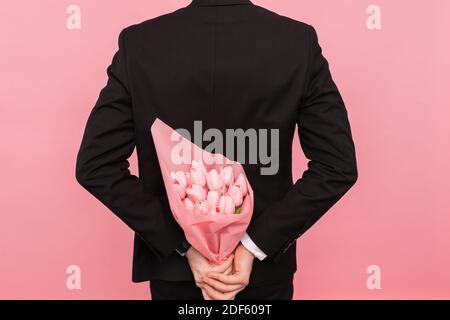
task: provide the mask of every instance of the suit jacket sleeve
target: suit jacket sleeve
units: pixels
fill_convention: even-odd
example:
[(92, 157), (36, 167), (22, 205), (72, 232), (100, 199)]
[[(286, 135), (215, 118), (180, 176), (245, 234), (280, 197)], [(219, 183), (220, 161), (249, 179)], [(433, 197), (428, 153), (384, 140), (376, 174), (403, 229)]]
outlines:
[[(102, 90), (88, 120), (77, 159), (76, 172), (76, 177), (79, 183), (106, 206), (140, 236), (148, 246), (161, 260), (168, 256), (179, 246), (184, 239), (182, 231), (173, 218), (169, 210), (160, 197), (146, 191), (138, 177), (130, 174), (128, 159), (131, 155), (135, 147), (135, 139), (131, 97), (125, 59), (124, 41), (126, 28), (119, 34), (119, 48), (107, 70), (108, 80), (106, 85)], [(155, 167), (155, 175), (159, 174), (159, 168)]]
[(302, 176), (287, 193), (284, 198), (270, 206), (254, 221), (249, 226), (248, 235), (269, 257), (277, 258), (284, 252), (329, 209), (344, 195), (355, 182), (357, 178), (357, 171), (354, 146), (346, 110), (343, 100), (332, 78), (327, 61), (322, 54), (316, 31), (308, 25), (310, 35), (309, 60), (304, 90), (299, 108), (297, 121), (301, 145), (306, 157), (310, 160), (307, 169)]

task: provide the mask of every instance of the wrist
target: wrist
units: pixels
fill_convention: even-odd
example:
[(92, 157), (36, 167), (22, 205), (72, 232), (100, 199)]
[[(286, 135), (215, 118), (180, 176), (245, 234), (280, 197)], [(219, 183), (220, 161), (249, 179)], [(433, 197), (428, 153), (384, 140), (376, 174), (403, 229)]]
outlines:
[(253, 241), (249, 236), (247, 233), (245, 233), (241, 240), (241, 244), (249, 251), (253, 254), (254, 257), (261, 261), (263, 261), (267, 256)]
[(241, 243), (239, 243), (239, 247), (241, 251), (242, 250), (249, 258), (253, 260), (255, 257), (256, 256)]
[(191, 246), (191, 247), (187, 250), (185, 255), (187, 259), (189, 259), (195, 254), (196, 250), (195, 248)]
[(188, 252), (192, 247), (187, 241), (183, 241), (180, 245), (175, 251), (181, 256), (186, 256)]

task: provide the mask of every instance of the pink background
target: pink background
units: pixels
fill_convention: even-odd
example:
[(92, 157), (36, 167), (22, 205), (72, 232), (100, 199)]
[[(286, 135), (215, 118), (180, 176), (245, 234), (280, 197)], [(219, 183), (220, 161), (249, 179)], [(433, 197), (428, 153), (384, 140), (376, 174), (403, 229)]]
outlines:
[[(377, 0), (373, 1), (359, 0), (254, 0), (254, 2), (282, 14), (314, 25), (348, 108), (358, 152), (360, 177), (357, 186), (299, 241), (299, 271), (296, 276), (296, 299), (359, 298), (363, 299), (398, 298), (450, 298), (450, 129), (449, 56), (450, 4), (449, 0)], [(126, 26), (176, 9), (190, 2), (179, 0), (136, 0), (132, 1), (90, 0), (67, 1), (59, 0), (3, 0), (0, 9), (0, 91), (1, 190), (0, 259), (0, 298), (69, 299), (148, 299), (148, 284), (131, 284), (132, 233), (112, 214), (78, 185), (74, 177), (75, 159), (87, 117), (106, 81), (106, 69), (116, 49), (118, 32)], [(82, 267), (82, 290), (67, 290), (66, 285), (66, 267), (73, 264)], [(81, 6), (82, 29), (70, 31), (66, 27), (66, 9), (71, 3)], [(368, 30), (366, 8), (373, 3), (382, 8), (382, 30)], [(369, 290), (366, 285), (366, 267), (377, 264), (381, 269), (381, 290)], [(298, 177), (306, 165), (297, 143), (294, 176)]]

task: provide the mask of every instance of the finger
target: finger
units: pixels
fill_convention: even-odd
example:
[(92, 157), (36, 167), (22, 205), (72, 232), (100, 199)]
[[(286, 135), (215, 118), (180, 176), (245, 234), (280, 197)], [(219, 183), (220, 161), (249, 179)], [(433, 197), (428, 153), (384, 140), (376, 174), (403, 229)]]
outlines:
[(239, 289), (232, 292), (228, 293), (229, 298), (230, 296), (229, 300), (235, 300), (236, 295), (245, 289), (245, 287), (240, 289)]
[(212, 299), (217, 300), (227, 300), (227, 299), (226, 295), (205, 284), (205, 288), (206, 292)]
[(235, 284), (229, 285), (223, 284), (223, 283), (211, 278), (207, 278), (206, 276), (204, 284), (207, 285), (218, 291), (223, 293), (227, 293), (235, 291), (244, 288), (244, 286), (240, 284)]
[(207, 293), (212, 299), (217, 300), (229, 300), (233, 298), (235, 296), (231, 293), (222, 293), (218, 291), (206, 284), (205, 285), (205, 289)]
[(218, 265), (214, 267), (213, 268), (213, 269), (217, 268), (221, 270), (217, 272), (222, 272), (229, 268), (233, 266), (234, 256), (234, 254), (232, 254), (224, 261), (223, 261)]
[(211, 268), (211, 270), (215, 272), (222, 273), (232, 266), (233, 264), (233, 260), (234, 256), (232, 255), (230, 255), (226, 260), (219, 265), (217, 265)]
[(208, 296), (215, 300), (225, 300), (225, 299), (224, 295), (213, 288), (206, 284), (204, 288)]
[(221, 282), (225, 284), (241, 284), (244, 282), (242, 278), (235, 274), (230, 275), (226, 275), (222, 273), (213, 272), (209, 272), (206, 276), (209, 278), (212, 278)]
[(204, 300), (212, 300), (211, 298), (206, 291), (207, 290), (202, 290), (202, 293)]
[(232, 266), (223, 273), (226, 275), (230, 275), (231, 274), (233, 269)]
[(194, 276), (195, 281), (197, 285), (202, 284), (203, 284), (204, 280), (204, 277), (200, 275), (195, 275), (197, 276)]

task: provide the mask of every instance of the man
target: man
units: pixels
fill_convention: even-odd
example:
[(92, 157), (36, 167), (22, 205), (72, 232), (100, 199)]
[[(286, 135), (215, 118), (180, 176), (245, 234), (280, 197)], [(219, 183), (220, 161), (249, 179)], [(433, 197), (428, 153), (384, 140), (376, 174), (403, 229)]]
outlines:
[[(190, 5), (174, 12), (124, 29), (119, 36), (119, 49), (107, 71), (109, 79), (90, 115), (78, 156), (76, 175), (79, 183), (109, 208), (135, 232), (133, 268), (133, 282), (150, 281), (153, 299), (293, 299), (293, 275), (296, 270), (296, 240), (339, 200), (356, 181), (357, 175), (354, 147), (345, 106), (331, 75), (313, 27), (273, 13), (246, 0), (194, 0)], [(247, 161), (243, 164), (255, 196), (254, 213), (247, 231), (232, 257), (219, 266), (211, 266), (186, 240), (170, 211), (149, 127), (157, 117), (174, 128), (183, 128), (193, 132), (194, 121), (200, 120), (205, 130), (213, 128), (225, 133), (226, 129), (278, 130), (276, 146), (268, 150), (278, 150), (278, 171), (274, 174), (260, 174), (264, 163)], [(292, 180), (292, 142), (296, 124), (304, 153), (310, 161), (302, 177), (294, 184)], [(136, 146), (139, 163), (139, 178), (130, 174), (128, 159)]]

